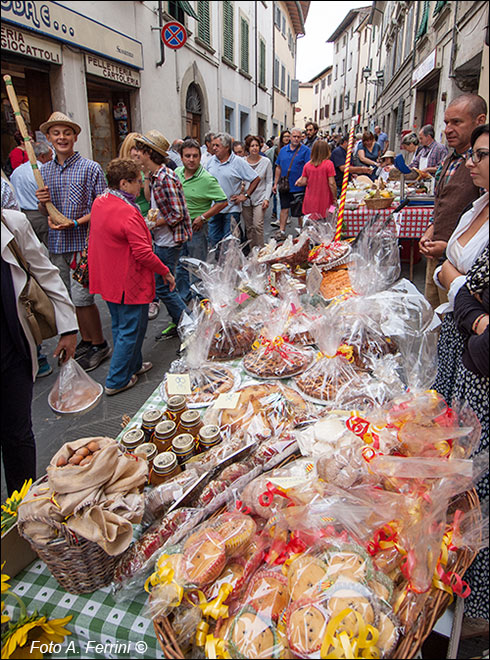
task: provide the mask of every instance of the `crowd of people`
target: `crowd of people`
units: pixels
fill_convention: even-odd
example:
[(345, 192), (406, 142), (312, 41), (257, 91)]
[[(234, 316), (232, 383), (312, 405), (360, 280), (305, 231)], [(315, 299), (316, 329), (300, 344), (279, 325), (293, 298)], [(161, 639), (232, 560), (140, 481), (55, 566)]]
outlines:
[[(60, 112), (55, 112), (39, 127), (47, 141), (34, 143), (34, 153), (46, 187), (38, 189), (22, 143), (10, 155), (10, 184), (2, 176), (2, 316), (2, 420), (4, 431), (2, 449), (8, 492), (19, 489), (26, 478), (36, 477), (36, 452), (30, 412), (34, 380), (51, 372), (51, 366), (31, 332), (21, 298), (29, 276), (35, 276), (54, 305), (59, 340), (54, 355), (65, 361), (73, 357), (87, 372), (96, 369), (103, 361), (112, 358), (104, 390), (109, 397), (131, 388), (153, 365), (143, 359), (142, 346), (149, 320), (157, 317), (161, 303), (165, 306), (171, 321), (159, 336), (163, 339), (176, 336), (178, 323), (194, 296), (193, 277), (185, 266), (185, 257), (206, 261), (210, 250), (231, 234), (241, 239), (246, 250), (264, 245), (264, 217), (270, 203), (278, 241), (284, 240), (290, 215), (301, 225), (304, 213), (322, 217), (335, 210), (346, 166), (348, 135), (319, 137), (318, 125), (310, 121), (304, 129), (283, 130), (274, 141), (250, 134), (240, 143), (224, 132), (205, 134), (203, 145), (190, 136), (169, 142), (159, 130), (128, 134), (105, 173), (99, 164), (80, 155), (75, 146), (82, 127)], [(426, 259), (425, 297), (443, 319), (438, 346), (439, 364), (433, 387), (450, 403), (454, 398), (469, 402), (481, 422), (480, 452), (488, 447), (489, 262), (488, 251), (489, 189), (489, 131), (486, 101), (475, 94), (462, 94), (447, 105), (444, 117), (446, 146), (437, 142), (431, 124), (404, 136), (399, 147), (407, 152), (409, 166), (423, 177), (434, 178), (434, 214), (418, 246)], [(378, 126), (357, 135), (349, 176), (385, 177), (394, 166), (395, 151), (389, 150), (388, 136)], [(469, 615), (488, 620), (488, 599), (480, 596), (488, 587), (488, 550), (469, 569), (475, 596), (467, 601)], [(106, 302), (112, 319), (112, 345), (103, 334), (96, 293)], [(84, 262), (88, 263), (88, 287), (73, 277), (74, 270)], [(65, 225), (56, 223), (46, 208), (49, 201), (67, 218)], [(488, 481), (478, 483), (479, 497), (488, 499)], [(17, 258), (20, 251), (29, 267)]]

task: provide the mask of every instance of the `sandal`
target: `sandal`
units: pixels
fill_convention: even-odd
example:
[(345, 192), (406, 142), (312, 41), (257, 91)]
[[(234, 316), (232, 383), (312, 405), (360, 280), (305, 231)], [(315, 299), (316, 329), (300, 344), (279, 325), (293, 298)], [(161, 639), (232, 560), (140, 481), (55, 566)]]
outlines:
[(117, 394), (133, 387), (138, 381), (138, 377), (135, 373), (124, 387), (120, 388), (111, 388), (105, 387), (105, 391), (106, 395), (111, 396)]
[(147, 362), (143, 362), (141, 368), (136, 372), (134, 373), (137, 375), (141, 375), (147, 372), (153, 368), (153, 366), (152, 362), (148, 361)]

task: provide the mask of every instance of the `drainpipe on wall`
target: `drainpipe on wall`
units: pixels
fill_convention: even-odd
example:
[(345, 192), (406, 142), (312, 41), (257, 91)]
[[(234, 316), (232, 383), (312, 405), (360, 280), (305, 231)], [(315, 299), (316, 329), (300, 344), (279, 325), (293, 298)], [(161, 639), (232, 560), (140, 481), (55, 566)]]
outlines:
[(255, 107), (258, 103), (258, 48), (257, 50), (258, 39), (257, 26), (258, 28), (257, 19), (257, 0), (255, 0), (254, 5), (254, 20), (255, 42), (255, 101), (252, 107)]
[(162, 0), (158, 0), (158, 14), (160, 33), (159, 37), (160, 47), (160, 52), (161, 56), (160, 61), (156, 62), (156, 67), (159, 67), (163, 65), (165, 61), (165, 47), (161, 38), (161, 30), (163, 27), (162, 3)]
[(448, 76), (451, 80), (455, 78), (454, 70), (454, 66), (456, 54), (457, 47), (456, 46), (457, 19), (458, 7), (458, 0), (453, 4), (455, 5), (454, 12), (454, 17), (452, 33), (452, 43), (450, 59), (450, 67)]
[(272, 91), (271, 116), (274, 121), (275, 105), (275, 97), (274, 78), (275, 60), (274, 56), (275, 52), (275, 15), (276, 3), (275, 0), (272, 4), (273, 10), (272, 33), (272, 54), (273, 52), (272, 61)]

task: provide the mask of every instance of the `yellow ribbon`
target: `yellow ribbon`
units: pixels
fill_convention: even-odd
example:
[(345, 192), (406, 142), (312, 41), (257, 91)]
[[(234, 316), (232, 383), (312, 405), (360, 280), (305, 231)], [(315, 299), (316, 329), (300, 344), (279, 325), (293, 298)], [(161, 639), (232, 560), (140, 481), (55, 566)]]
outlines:
[(205, 652), (206, 658), (217, 659), (224, 658), (228, 659), (232, 657), (227, 650), (225, 641), (222, 639), (214, 637), (211, 633), (206, 637), (205, 648)]
[(354, 351), (353, 346), (343, 344), (339, 346), (337, 352), (333, 355), (329, 355), (325, 353), (321, 352), (317, 352), (317, 361), (323, 357), (331, 359), (340, 356), (344, 357), (348, 362), (353, 363), (354, 361)]
[(435, 443), (434, 447), (439, 451), (441, 456), (447, 456), (451, 451), (451, 447), (447, 441), (443, 440), (436, 443)]
[[(379, 649), (376, 645), (379, 637), (379, 632), (377, 628), (365, 623), (363, 617), (356, 611), (350, 608), (346, 608), (337, 615), (331, 618), (327, 626), (321, 649), (321, 657), (323, 660), (347, 658), (357, 659), (358, 658), (368, 658), (373, 659), (380, 658), (381, 654)], [(356, 638), (351, 624), (347, 623), (342, 623), (347, 616), (352, 613), (355, 616), (359, 631)]]
[(176, 592), (175, 600), (168, 605), (172, 607), (178, 607), (181, 603), (184, 593), (184, 589), (174, 579), (174, 570), (168, 562), (170, 557), (168, 554), (164, 554), (157, 560), (156, 570), (145, 582), (144, 588), (147, 593), (151, 593), (150, 586), (153, 587), (159, 585), (171, 585), (175, 588)]
[(206, 642), (206, 638), (208, 634), (209, 630), (209, 625), (206, 621), (201, 621), (197, 627), (196, 632), (196, 645), (200, 647), (204, 647)]
[(205, 596), (202, 591), (197, 591), (200, 603), (198, 607), (202, 610), (203, 616), (211, 617), (216, 620), (219, 618), (228, 618), (228, 606), (223, 603), (233, 591), (233, 587), (228, 583), (223, 583), (219, 589), (218, 596), (208, 603)]

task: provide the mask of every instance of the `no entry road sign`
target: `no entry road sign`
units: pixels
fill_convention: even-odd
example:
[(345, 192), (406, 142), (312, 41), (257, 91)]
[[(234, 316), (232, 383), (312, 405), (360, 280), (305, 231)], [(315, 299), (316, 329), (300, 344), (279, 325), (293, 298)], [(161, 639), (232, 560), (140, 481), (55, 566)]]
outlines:
[(163, 26), (161, 36), (165, 45), (172, 49), (179, 49), (186, 43), (188, 36), (185, 27), (177, 21), (172, 21), (167, 23)]

